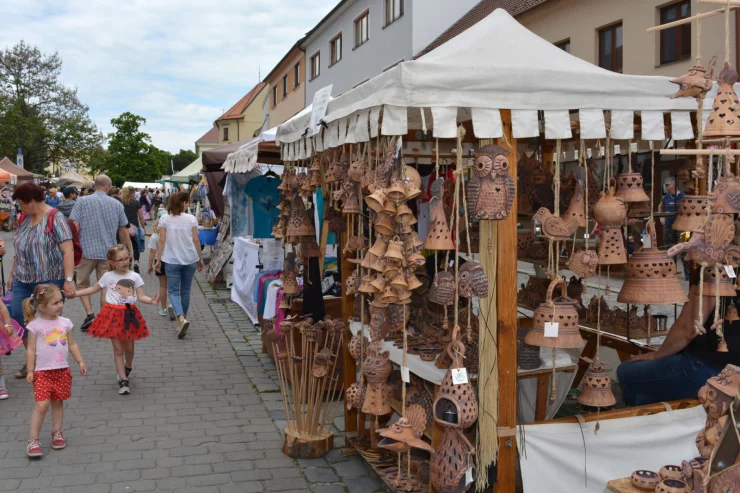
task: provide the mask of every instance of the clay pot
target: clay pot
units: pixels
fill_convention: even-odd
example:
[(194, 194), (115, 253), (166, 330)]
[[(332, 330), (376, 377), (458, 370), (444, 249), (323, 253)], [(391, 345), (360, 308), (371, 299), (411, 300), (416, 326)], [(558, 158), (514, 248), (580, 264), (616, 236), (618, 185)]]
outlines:
[[(525, 343), (536, 346), (555, 348), (581, 348), (585, 345), (578, 328), (579, 317), (576, 307), (577, 301), (567, 297), (567, 285), (561, 278), (556, 278), (550, 283), (546, 296), (546, 300), (537, 307), (534, 314), (533, 326), (525, 337)], [(559, 325), (557, 337), (544, 337), (545, 322), (557, 322)], [(553, 299), (553, 291), (558, 285), (561, 289), (561, 297)]]
[(684, 479), (682, 470), (681, 466), (675, 465), (666, 465), (661, 468), (659, 472), (660, 477), (664, 480), (669, 479), (683, 480)]
[(672, 227), (673, 230), (680, 231), (688, 231), (692, 232), (703, 225), (707, 217), (707, 208), (708, 196), (704, 195), (693, 195), (695, 196), (684, 195), (679, 204), (679, 208), (678, 213)]
[(674, 479), (663, 479), (655, 488), (655, 493), (691, 493), (691, 489), (686, 482), (682, 480)]
[(594, 219), (602, 229), (611, 228), (620, 228), (626, 217), (626, 210), (623, 200), (616, 197), (614, 187), (610, 187), (608, 194), (602, 191), (601, 197), (594, 206), (593, 213)]
[(652, 471), (642, 470), (637, 470), (632, 473), (631, 478), (631, 482), (633, 486), (639, 489), (647, 491), (654, 491), (660, 480), (660, 476), (656, 473)]
[(639, 173), (623, 173), (618, 175), (616, 197), (621, 198), (626, 203), (650, 201), (649, 197), (645, 192), (643, 188), (643, 176)]

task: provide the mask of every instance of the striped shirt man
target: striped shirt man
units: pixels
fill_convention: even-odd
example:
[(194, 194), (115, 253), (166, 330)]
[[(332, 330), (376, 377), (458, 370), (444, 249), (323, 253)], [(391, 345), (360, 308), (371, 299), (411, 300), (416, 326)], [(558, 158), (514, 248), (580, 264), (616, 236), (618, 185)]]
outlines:
[(120, 227), (126, 227), (128, 223), (122, 203), (110, 197), (104, 191), (96, 191), (94, 194), (79, 198), (76, 203), (69, 218), (80, 225), (80, 240), (84, 259), (99, 260), (106, 260), (108, 249), (118, 243), (118, 231)]

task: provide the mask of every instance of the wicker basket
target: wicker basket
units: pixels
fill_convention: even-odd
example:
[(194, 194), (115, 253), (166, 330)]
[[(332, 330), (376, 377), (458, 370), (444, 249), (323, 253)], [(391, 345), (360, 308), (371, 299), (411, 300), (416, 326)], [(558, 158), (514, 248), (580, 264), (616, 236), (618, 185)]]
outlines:
[(540, 354), (540, 347), (524, 343), (523, 338), (517, 338), (517, 359), (518, 367), (524, 370), (532, 370), (541, 367)]

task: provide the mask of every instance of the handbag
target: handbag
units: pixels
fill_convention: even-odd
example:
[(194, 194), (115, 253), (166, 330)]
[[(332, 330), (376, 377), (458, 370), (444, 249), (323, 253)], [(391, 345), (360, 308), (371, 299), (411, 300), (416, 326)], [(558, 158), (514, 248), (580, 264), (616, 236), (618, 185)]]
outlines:
[(132, 238), (137, 236), (137, 231), (138, 231), (136, 226), (130, 223), (129, 222), (128, 231), (129, 233)]

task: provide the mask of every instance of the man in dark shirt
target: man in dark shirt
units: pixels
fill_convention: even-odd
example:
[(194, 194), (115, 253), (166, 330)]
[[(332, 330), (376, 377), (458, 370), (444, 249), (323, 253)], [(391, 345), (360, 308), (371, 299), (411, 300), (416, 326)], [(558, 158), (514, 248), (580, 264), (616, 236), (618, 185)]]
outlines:
[[(678, 212), (679, 203), (684, 195), (682, 192), (677, 192), (675, 180), (672, 176), (664, 180), (664, 189), (666, 192), (662, 199), (658, 209), (661, 212)], [(675, 216), (661, 218), (661, 222), (664, 226), (663, 231), (664, 247), (669, 248), (677, 243), (680, 235), (680, 231), (673, 230), (672, 226), (675, 221)]]
[(70, 186), (64, 188), (62, 192), (64, 196), (64, 200), (56, 207), (59, 211), (63, 213), (65, 217), (69, 218), (76, 201), (78, 194), (76, 188)]

